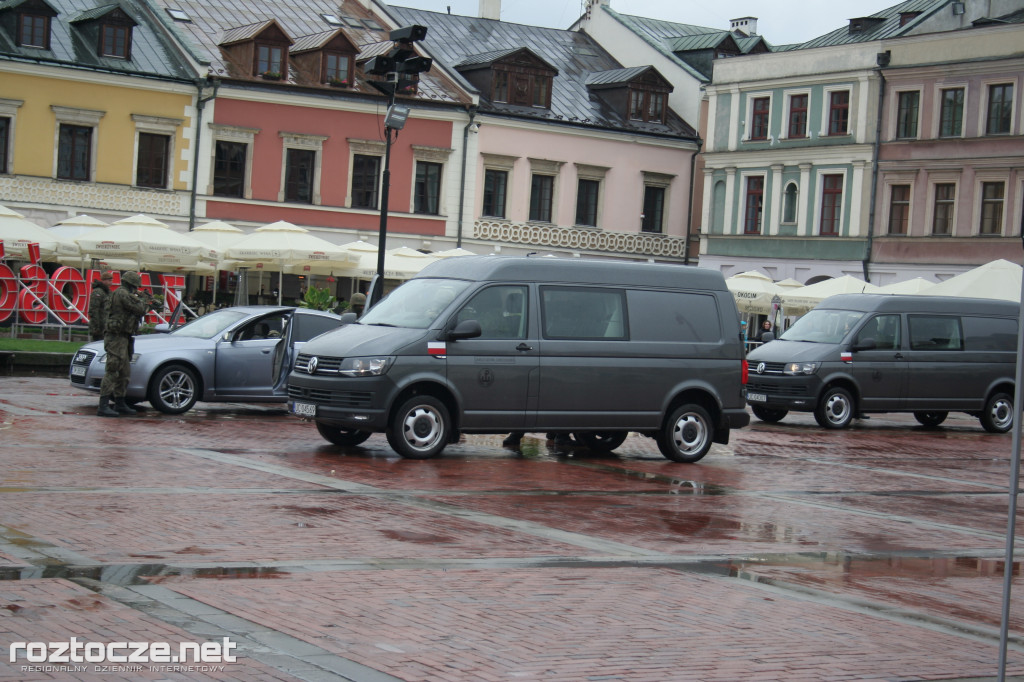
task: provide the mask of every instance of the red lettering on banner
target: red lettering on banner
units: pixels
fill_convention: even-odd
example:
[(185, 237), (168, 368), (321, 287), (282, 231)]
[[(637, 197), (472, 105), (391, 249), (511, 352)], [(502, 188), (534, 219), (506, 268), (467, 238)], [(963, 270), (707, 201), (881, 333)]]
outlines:
[(22, 287), (18, 297), (18, 306), (20, 318), (27, 324), (43, 324), (47, 318), (47, 311), (45, 305), (48, 283), (46, 272), (40, 265), (31, 264), (23, 266), (20, 270), (21, 283)]
[(86, 319), (85, 313), (89, 298), (87, 286), (80, 272), (74, 268), (66, 267), (61, 267), (53, 273), (50, 279), (49, 306), (56, 316), (65, 323), (70, 324)]
[(6, 321), (14, 312), (16, 308), (18, 292), (19, 287), (14, 272), (6, 265), (0, 263), (0, 322)]

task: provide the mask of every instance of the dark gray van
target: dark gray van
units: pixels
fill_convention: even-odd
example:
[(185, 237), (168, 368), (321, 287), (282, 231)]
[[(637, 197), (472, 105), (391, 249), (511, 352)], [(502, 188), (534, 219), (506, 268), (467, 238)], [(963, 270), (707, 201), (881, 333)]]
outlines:
[(746, 370), (736, 307), (720, 273), (691, 267), (569, 259), (466, 256), (436, 261), (370, 309), (361, 319), (305, 344), (287, 383), (291, 413), (314, 420), (320, 433), (333, 444), (361, 444), (372, 432), (385, 432), (392, 448), (406, 458), (434, 457), (463, 433), (570, 432), (592, 449), (610, 451), (621, 444), (630, 430), (654, 437), (667, 459), (693, 463), (705, 455), (713, 442), (728, 443), (730, 430), (750, 423), (741, 392)]
[(953, 410), (977, 416), (985, 430), (1001, 434), (1010, 430), (1013, 423), (1013, 399), (1019, 305), (1011, 302), (987, 299), (869, 294), (846, 294), (830, 297), (800, 319), (779, 338), (764, 344), (748, 354), (750, 374), (746, 398), (755, 416), (764, 421), (779, 422), (790, 411), (813, 411), (817, 422), (825, 428), (843, 429), (860, 413), (912, 412), (920, 424), (937, 427)]

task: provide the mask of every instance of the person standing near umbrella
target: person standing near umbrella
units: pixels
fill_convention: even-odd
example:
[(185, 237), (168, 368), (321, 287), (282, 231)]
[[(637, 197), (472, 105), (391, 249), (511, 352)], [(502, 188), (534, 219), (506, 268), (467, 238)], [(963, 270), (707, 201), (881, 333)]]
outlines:
[[(104, 339), (104, 350), (107, 358), (105, 371), (100, 390), (100, 399), (97, 416), (116, 417), (122, 414), (136, 414), (136, 410), (126, 404), (125, 398), (131, 367), (130, 361), (133, 349), (133, 336), (138, 330), (141, 319), (149, 308), (156, 305), (154, 298), (145, 292), (140, 295), (141, 278), (138, 272), (128, 271), (121, 277), (121, 286), (111, 295), (107, 316)], [(111, 397), (114, 401), (114, 407), (110, 406)]]
[(92, 285), (92, 292), (90, 296), (88, 309), (89, 323), (89, 330), (92, 342), (104, 339), (108, 307), (111, 294), (110, 289), (113, 277), (111, 271), (104, 270), (99, 279), (94, 281)]

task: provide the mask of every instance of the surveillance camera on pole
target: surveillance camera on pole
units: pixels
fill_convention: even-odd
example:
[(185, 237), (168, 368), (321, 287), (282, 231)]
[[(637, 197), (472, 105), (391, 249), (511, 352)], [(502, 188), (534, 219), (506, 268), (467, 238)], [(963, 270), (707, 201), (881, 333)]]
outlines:
[(431, 70), (432, 59), (417, 55), (413, 44), (426, 38), (427, 26), (411, 25), (391, 31), (390, 38), (395, 45), (385, 54), (375, 56), (366, 62), (364, 70), (367, 75), (384, 76), (384, 81), (370, 81), (371, 85), (387, 96), (388, 104), (385, 122), (385, 154), (381, 194), (380, 223), (376, 274), (372, 280), (368, 300), (368, 308), (382, 298), (390, 179), (390, 150), (393, 138), (404, 125), (409, 113), (409, 107), (395, 106), (395, 96), (403, 82), (416, 82), (418, 74)]

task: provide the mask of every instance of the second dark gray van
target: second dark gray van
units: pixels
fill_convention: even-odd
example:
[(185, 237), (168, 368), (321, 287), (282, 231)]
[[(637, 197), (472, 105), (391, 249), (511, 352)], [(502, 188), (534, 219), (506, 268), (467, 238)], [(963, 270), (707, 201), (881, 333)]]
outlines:
[(407, 458), (429, 458), (464, 433), (570, 432), (592, 449), (610, 451), (622, 443), (630, 430), (655, 438), (663, 455), (675, 461), (694, 462), (704, 457), (713, 442), (728, 443), (730, 430), (750, 423), (741, 392), (746, 369), (736, 307), (720, 273), (691, 267), (574, 259), (483, 257), (449, 258), (432, 264), (370, 309), (361, 319), (305, 344), (287, 384), (292, 413), (314, 420), (321, 435), (337, 445), (356, 445), (375, 432), (385, 432), (392, 449)]
[(755, 416), (764, 421), (778, 422), (790, 411), (812, 411), (821, 427), (843, 429), (859, 414), (887, 412), (912, 412), (920, 424), (937, 427), (953, 410), (977, 416), (985, 430), (1001, 434), (1010, 430), (1013, 423), (1013, 402), (1019, 305), (1007, 301), (951, 297), (866, 294), (847, 294), (830, 297), (797, 321), (780, 338), (761, 345), (748, 355), (750, 374), (746, 398)]

